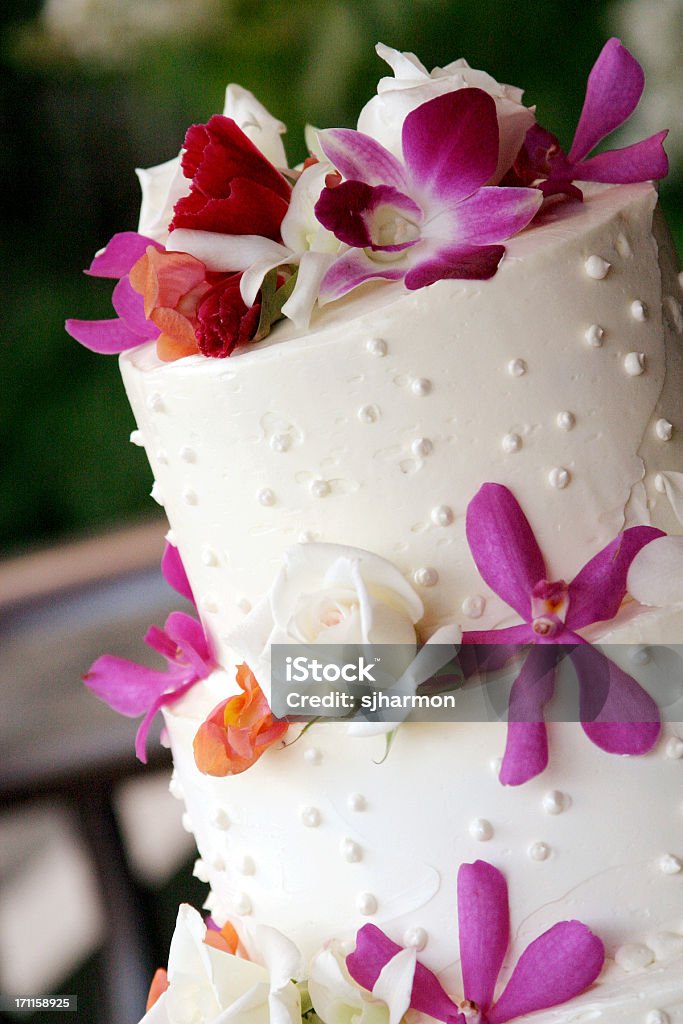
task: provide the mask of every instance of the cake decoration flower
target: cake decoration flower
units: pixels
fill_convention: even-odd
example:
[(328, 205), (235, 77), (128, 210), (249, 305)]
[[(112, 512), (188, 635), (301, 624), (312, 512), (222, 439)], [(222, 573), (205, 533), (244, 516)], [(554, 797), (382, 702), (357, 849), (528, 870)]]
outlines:
[(506, 249), (499, 243), (522, 230), (532, 220), (542, 200), (534, 189), (487, 186), (498, 164), (499, 132), (494, 99), (480, 89), (468, 88), (435, 97), (405, 116), (402, 131), (402, 161), (369, 136), (349, 129), (328, 129), (319, 133), (320, 147), (345, 181), (329, 181), (314, 208), (320, 222), (351, 248), (337, 259), (322, 279), (319, 297), (321, 305), (338, 298), (364, 282), (376, 278), (402, 280), (409, 290), (417, 289), (446, 278), (485, 279), (494, 275)]
[(348, 946), (338, 941), (332, 941), (316, 954), (310, 965), (307, 987), (312, 1007), (320, 1021), (330, 1024), (347, 1021), (357, 1024), (399, 1024), (409, 1007), (410, 1001), (412, 973), (415, 967), (415, 953), (413, 949), (404, 950), (402, 959), (408, 963), (392, 961), (392, 967), (403, 968), (396, 984), (384, 989), (376, 984), (372, 993), (357, 984), (351, 976), (346, 965)]
[[(487, 862), (478, 861), (460, 866), (457, 884), (459, 940), (464, 999), (456, 1002), (445, 990), (436, 976), (421, 963), (405, 959), (394, 981), (394, 986), (412, 980), (410, 1008), (449, 1024), (502, 1024), (530, 1013), (563, 1004), (587, 989), (601, 973), (605, 955), (602, 941), (579, 921), (563, 921), (551, 927), (532, 942), (521, 955), (503, 991), (496, 997), (497, 982), (509, 944), (510, 932), (507, 885), (503, 873)], [(359, 930), (356, 939), (356, 949), (345, 960), (349, 973), (360, 986), (373, 993), (387, 971), (407, 951), (370, 923)]]
[(265, 696), (254, 675), (245, 663), (237, 667), (236, 680), (242, 692), (223, 701), (214, 709), (196, 733), (193, 746), (196, 765), (202, 773), (217, 777), (239, 774), (252, 766), (266, 751), (283, 737), (288, 728), (288, 723), (277, 719), (273, 716)]
[(114, 235), (105, 248), (95, 256), (89, 268), (85, 272), (88, 276), (119, 279), (112, 296), (112, 303), (118, 317), (114, 319), (89, 321), (70, 318), (66, 322), (66, 330), (73, 338), (92, 351), (102, 354), (115, 354), (157, 338), (160, 332), (159, 328), (146, 317), (141, 296), (133, 289), (129, 279), (129, 272), (148, 249), (161, 250), (161, 246), (152, 239), (135, 232), (124, 232)]
[(656, 704), (637, 682), (576, 632), (615, 617), (626, 594), (628, 569), (639, 552), (663, 533), (647, 525), (627, 529), (586, 563), (570, 583), (548, 580), (544, 559), (529, 523), (512, 493), (501, 484), (485, 483), (467, 508), (466, 529), (470, 549), (481, 577), (524, 621), (508, 628), (463, 632), (462, 644), (505, 645), (497, 661), (502, 664), (519, 645), (533, 644), (510, 694), (507, 743), (500, 775), (502, 783), (517, 786), (542, 772), (548, 764), (548, 743), (542, 708), (552, 696), (558, 655), (554, 645), (569, 645), (569, 652), (579, 683), (584, 730), (591, 742), (613, 754), (643, 754), (652, 748), (660, 733), (660, 715)]
[(572, 182), (579, 180), (621, 184), (660, 179), (668, 174), (668, 161), (662, 145), (668, 131), (661, 131), (646, 139), (620, 149), (606, 151), (594, 156), (589, 155), (601, 141), (630, 117), (638, 104), (644, 88), (645, 79), (642, 67), (616, 37), (607, 41), (588, 77), (584, 104), (569, 152), (565, 154), (555, 136), (537, 124), (529, 129), (509, 180), (527, 184), (535, 184), (547, 196), (563, 193), (573, 198), (582, 198), (582, 193)]
[(196, 910), (186, 904), (180, 906), (169, 954), (168, 971), (157, 971), (148, 1000), (147, 1011), (139, 1024), (178, 1024), (182, 1021), (201, 1021), (205, 1024), (217, 1024), (229, 1020), (247, 1019), (254, 1024), (301, 1024), (301, 1003), (299, 991), (292, 980), (300, 970), (300, 954), (291, 941), (275, 929), (264, 926), (253, 926), (247, 930), (247, 948), (230, 949), (230, 942), (220, 942), (214, 937), (222, 935), (209, 929)]
[[(128, 717), (144, 716), (137, 731), (135, 747), (138, 759), (146, 764), (146, 742), (149, 729), (155, 716), (164, 706), (174, 703), (199, 681), (207, 677), (215, 666), (209, 644), (200, 622), (191, 616), (181, 612), (173, 612), (167, 618), (163, 629), (153, 625), (145, 637), (145, 642), (164, 657), (168, 665), (167, 671), (155, 670), (116, 656), (104, 655), (96, 660), (85, 675), (84, 680), (89, 689), (116, 711)], [(194, 598), (177, 549), (168, 543), (162, 561), (162, 574), (171, 587), (194, 604)]]

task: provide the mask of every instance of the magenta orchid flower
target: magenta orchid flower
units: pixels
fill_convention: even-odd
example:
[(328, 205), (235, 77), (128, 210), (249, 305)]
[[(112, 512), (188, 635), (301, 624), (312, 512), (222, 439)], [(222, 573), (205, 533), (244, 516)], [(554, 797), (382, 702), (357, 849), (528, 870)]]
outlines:
[(518, 785), (538, 775), (548, 764), (548, 743), (542, 708), (553, 695), (556, 665), (560, 656), (558, 645), (566, 645), (579, 681), (582, 727), (591, 741), (605, 751), (617, 754), (644, 754), (652, 748), (660, 733), (660, 715), (656, 704), (635, 680), (577, 634), (577, 630), (615, 617), (625, 596), (627, 573), (634, 558), (645, 545), (664, 534), (655, 528), (642, 526), (626, 529), (587, 563), (570, 583), (548, 581), (544, 559), (530, 525), (512, 493), (501, 484), (485, 483), (467, 507), (466, 534), (475, 563), (484, 581), (525, 621), (509, 628), (463, 632), (462, 644), (506, 645), (496, 663), (501, 664), (522, 645), (533, 644), (509, 697), (507, 744), (500, 775), (502, 784)]
[(67, 332), (87, 349), (102, 354), (116, 354), (157, 338), (160, 333), (159, 328), (145, 317), (143, 296), (132, 288), (127, 275), (136, 262), (143, 256), (150, 245), (163, 250), (159, 243), (135, 232), (123, 232), (115, 235), (101, 252), (96, 255), (86, 273), (90, 276), (119, 279), (112, 294), (112, 303), (118, 318), (92, 321), (68, 319), (65, 325)]
[(485, 186), (497, 170), (499, 131), (494, 100), (479, 88), (468, 88), (435, 97), (407, 115), (402, 128), (403, 163), (370, 136), (350, 129), (330, 129), (319, 132), (320, 145), (326, 156), (346, 180), (340, 183), (330, 177), (314, 209), (319, 222), (350, 248), (337, 259), (322, 278), (318, 300), (322, 306), (372, 278), (404, 280), (407, 289), (418, 289), (445, 278), (486, 279), (494, 275), (506, 248), (499, 243), (522, 230), (532, 220), (542, 200), (535, 189)]
[(572, 182), (576, 180), (621, 184), (661, 179), (668, 173), (668, 161), (662, 145), (668, 131), (661, 131), (638, 143), (590, 157), (590, 153), (600, 141), (625, 122), (635, 110), (644, 89), (644, 73), (642, 67), (617, 38), (611, 38), (604, 46), (588, 77), (584, 104), (569, 153), (564, 154), (556, 137), (537, 124), (530, 128), (521, 151), (515, 163), (515, 173), (508, 180), (526, 184), (537, 183), (537, 187), (547, 196), (562, 193), (581, 200), (582, 193)]
[[(146, 764), (146, 739), (154, 717), (164, 706), (175, 702), (199, 681), (207, 677), (215, 666), (209, 644), (200, 622), (191, 616), (181, 612), (173, 612), (168, 616), (163, 629), (153, 625), (145, 637), (145, 642), (164, 657), (169, 665), (167, 671), (158, 671), (115, 656), (103, 655), (95, 661), (84, 677), (84, 682), (98, 697), (119, 713), (131, 717), (144, 716), (137, 731), (135, 748), (138, 759)], [(167, 582), (179, 593), (195, 604), (188, 579), (176, 548), (167, 544), (162, 561), (162, 572)]]
[[(564, 921), (553, 926), (532, 942), (522, 954), (500, 996), (495, 998), (496, 985), (509, 944), (510, 932), (507, 883), (501, 872), (486, 861), (461, 865), (458, 875), (458, 911), (460, 956), (465, 999), (458, 1004), (448, 995), (435, 975), (418, 961), (414, 972), (410, 1008), (449, 1024), (502, 1024), (532, 1012), (563, 1004), (587, 989), (599, 975), (604, 962), (604, 945), (585, 925), (577, 921)], [(374, 925), (366, 925), (357, 933), (355, 950), (345, 959), (350, 976), (365, 989), (372, 991), (383, 969), (403, 949)]]

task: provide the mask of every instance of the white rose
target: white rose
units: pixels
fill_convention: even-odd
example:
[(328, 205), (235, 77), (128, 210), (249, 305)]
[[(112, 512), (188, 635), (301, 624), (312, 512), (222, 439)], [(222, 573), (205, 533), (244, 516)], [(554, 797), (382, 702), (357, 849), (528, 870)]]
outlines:
[(335, 544), (310, 543), (291, 547), (285, 554), (283, 565), (270, 590), (228, 640), (254, 673), (266, 695), (270, 695), (270, 649), (272, 644), (380, 644), (407, 645), (410, 662), (414, 657), (417, 639), (415, 625), (422, 618), (424, 610), (421, 600), (394, 565), (379, 556), (364, 550)]
[(251, 92), (235, 84), (229, 84), (226, 90), (224, 116), (232, 118), (240, 128), (269, 161), (281, 170), (287, 168), (287, 159), (281, 137), (286, 131), (286, 126), (270, 114)]
[(229, 954), (204, 943), (206, 928), (200, 915), (188, 905), (181, 905), (169, 954), (168, 973), (169, 986), (142, 1019), (141, 1024), (210, 1024), (215, 1021), (248, 1019), (251, 1024), (301, 1024), (301, 1009), (299, 992), (291, 980), (298, 970), (299, 953), (291, 942), (273, 929), (261, 927), (253, 930), (254, 938), (260, 947), (261, 963)]
[(340, 942), (332, 942), (315, 956), (311, 964), (308, 985), (308, 991), (315, 1012), (325, 1024), (337, 1024), (341, 1021), (352, 1021), (356, 1024), (399, 1024), (409, 1007), (416, 962), (415, 949), (403, 950), (387, 964), (380, 974), (372, 993), (360, 987), (350, 976), (345, 961), (348, 951)]
[(372, 98), (361, 111), (358, 121), (358, 130), (374, 138), (400, 159), (402, 154), (401, 135), (403, 122), (408, 113), (434, 97), (466, 87), (476, 87), (488, 93), (495, 101), (500, 133), (500, 145), (498, 165), (490, 184), (497, 183), (511, 166), (521, 146), (527, 131), (535, 122), (534, 112), (522, 104), (522, 90), (501, 84), (485, 72), (470, 68), (465, 59), (459, 59), (442, 68), (435, 68), (430, 74), (413, 53), (403, 53), (378, 43), (376, 51), (392, 68), (395, 77), (385, 77), (378, 82), (377, 96)]

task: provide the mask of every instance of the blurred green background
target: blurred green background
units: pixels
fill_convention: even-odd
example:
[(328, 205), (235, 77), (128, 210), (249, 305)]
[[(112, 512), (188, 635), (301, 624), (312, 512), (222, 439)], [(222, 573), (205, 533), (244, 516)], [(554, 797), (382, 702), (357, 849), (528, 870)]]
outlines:
[(627, 0), (574, 4), (553, 0), (514, 4), (501, 0), (289, 0), (285, 2), (216, 0), (7, 0), (2, 6), (2, 168), (0, 257), (3, 269), (0, 418), (0, 554), (156, 513), (148, 495), (151, 479), (143, 454), (126, 442), (133, 423), (118, 376), (116, 360), (87, 353), (62, 331), (65, 317), (109, 317), (111, 285), (83, 277), (80, 272), (115, 231), (136, 228), (139, 196), (134, 167), (152, 165), (176, 155), (188, 125), (222, 109), (224, 85), (233, 80), (252, 90), (270, 110), (289, 125), (287, 145), (291, 165), (304, 157), (303, 126), (307, 120), (320, 126), (354, 125), (360, 107), (372, 95), (385, 67), (374, 53), (375, 41), (414, 51), (429, 68), (462, 56), (502, 81), (525, 87), (527, 102), (537, 103), (539, 119), (568, 145), (581, 106), (587, 73), (606, 38), (617, 33), (644, 64), (648, 77), (645, 98), (620, 144), (669, 125), (673, 130), (668, 146), (674, 168), (661, 197), (678, 245), (683, 240), (680, 105), (675, 81), (683, 37), (682, 0)]

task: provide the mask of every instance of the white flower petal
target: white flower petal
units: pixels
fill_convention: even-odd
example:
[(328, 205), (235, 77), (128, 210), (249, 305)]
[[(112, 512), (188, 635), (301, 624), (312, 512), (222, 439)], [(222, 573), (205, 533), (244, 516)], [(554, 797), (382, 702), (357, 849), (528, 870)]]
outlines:
[(627, 589), (629, 594), (641, 604), (658, 607), (666, 607), (683, 603), (683, 536), (665, 536), (652, 541), (641, 549), (632, 562), (627, 577)]
[(294, 254), (288, 253), (288, 258), (280, 253), (275, 256), (268, 254), (255, 261), (249, 268), (245, 270), (240, 281), (240, 290), (243, 301), (247, 307), (251, 307), (254, 303), (259, 290), (267, 273), (292, 258)]
[(423, 77), (429, 77), (429, 73), (413, 52), (402, 52), (378, 42), (375, 48), (377, 55), (390, 66), (396, 79), (412, 80)]
[(287, 159), (281, 137), (286, 131), (286, 126), (270, 114), (251, 92), (235, 84), (229, 84), (226, 91), (224, 115), (233, 119), (247, 136), (260, 150), (266, 158), (278, 168), (283, 169), (287, 167)]
[(177, 201), (189, 192), (190, 184), (183, 174), (179, 156), (164, 163), (147, 169), (136, 169), (142, 192), (142, 200), (138, 228), (139, 233), (163, 243), (168, 237), (168, 227), (173, 217), (173, 209)]
[(278, 262), (285, 262), (290, 254), (288, 249), (276, 242), (258, 235), (230, 235), (213, 232), (184, 229), (178, 229), (171, 233), (167, 245), (168, 250), (188, 253), (203, 262), (208, 270), (217, 272), (244, 271), (258, 260), (269, 258)]
[(383, 967), (372, 990), (372, 994), (386, 1003), (389, 1009), (389, 1024), (398, 1024), (409, 1009), (416, 965), (416, 950), (413, 946), (400, 951)]
[(293, 292), (282, 308), (283, 314), (292, 321), (298, 329), (308, 329), (312, 312), (316, 302), (322, 278), (336, 258), (334, 254), (311, 252), (304, 252), (301, 256), (297, 278)]
[[(314, 207), (325, 185), (325, 178), (332, 168), (325, 157), (323, 162), (319, 162), (304, 169), (293, 187), (289, 206), (281, 225), (282, 242), (292, 250), (301, 253), (313, 247), (312, 243), (321, 233), (322, 226), (315, 216)], [(329, 236), (328, 247), (334, 251), (338, 248), (338, 243), (333, 233), (322, 229), (324, 236)]]

